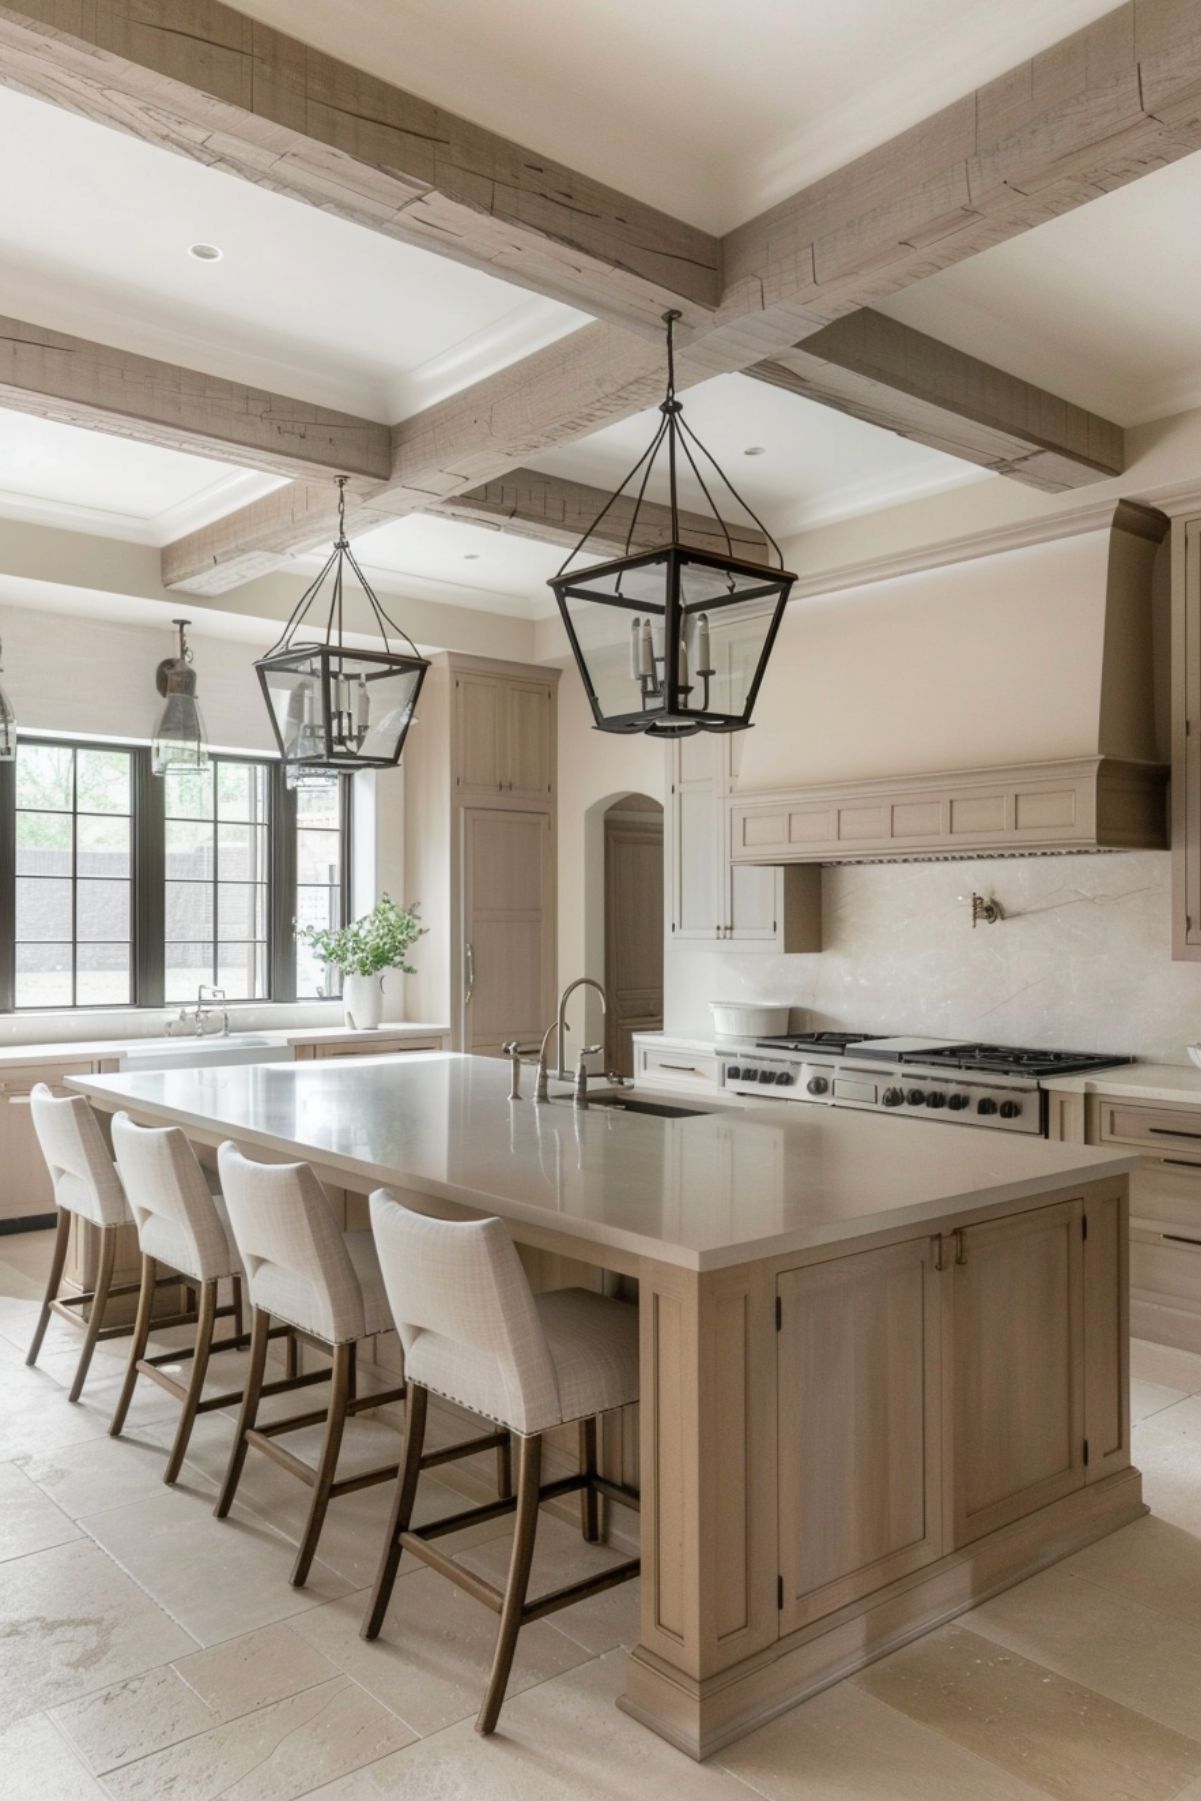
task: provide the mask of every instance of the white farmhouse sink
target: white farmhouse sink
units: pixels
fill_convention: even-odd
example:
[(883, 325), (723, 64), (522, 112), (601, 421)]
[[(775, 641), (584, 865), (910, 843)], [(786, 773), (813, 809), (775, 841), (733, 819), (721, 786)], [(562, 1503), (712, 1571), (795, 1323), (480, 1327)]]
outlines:
[(132, 1042), (121, 1054), (122, 1068), (129, 1071), (163, 1070), (176, 1068), (221, 1066), (292, 1060), (292, 1048), (286, 1041), (268, 1034), (246, 1032), (227, 1035), (166, 1037)]

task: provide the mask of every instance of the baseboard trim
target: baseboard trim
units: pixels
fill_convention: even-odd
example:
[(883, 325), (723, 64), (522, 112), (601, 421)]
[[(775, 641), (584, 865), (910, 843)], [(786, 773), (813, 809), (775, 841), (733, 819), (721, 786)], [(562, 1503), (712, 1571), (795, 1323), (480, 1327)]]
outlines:
[(0, 1236), (17, 1234), (54, 1228), (57, 1222), (57, 1214), (53, 1213), (0, 1219)]

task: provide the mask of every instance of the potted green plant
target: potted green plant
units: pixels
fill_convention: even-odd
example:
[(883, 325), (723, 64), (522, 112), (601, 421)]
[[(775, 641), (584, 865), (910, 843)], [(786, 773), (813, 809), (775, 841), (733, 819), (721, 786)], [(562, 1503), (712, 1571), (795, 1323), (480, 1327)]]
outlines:
[(343, 1005), (346, 1024), (357, 1029), (376, 1029), (380, 1024), (383, 1004), (382, 979), (387, 970), (398, 969), (409, 975), (416, 972), (406, 959), (410, 947), (428, 930), (418, 919), (418, 902), (405, 909), (384, 894), (369, 913), (341, 928), (303, 927), (298, 935), (326, 963), (340, 969), (343, 979)]

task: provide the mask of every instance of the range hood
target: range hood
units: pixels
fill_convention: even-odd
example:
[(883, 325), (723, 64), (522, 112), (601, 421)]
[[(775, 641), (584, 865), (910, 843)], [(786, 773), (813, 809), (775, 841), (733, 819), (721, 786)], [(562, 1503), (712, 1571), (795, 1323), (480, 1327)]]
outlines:
[(733, 861), (766, 864), (1022, 854), (1166, 846), (1167, 518), (1151, 508), (1118, 501), (1072, 535), (796, 602), (790, 608), (756, 707), (756, 724), (740, 745), (733, 803)]

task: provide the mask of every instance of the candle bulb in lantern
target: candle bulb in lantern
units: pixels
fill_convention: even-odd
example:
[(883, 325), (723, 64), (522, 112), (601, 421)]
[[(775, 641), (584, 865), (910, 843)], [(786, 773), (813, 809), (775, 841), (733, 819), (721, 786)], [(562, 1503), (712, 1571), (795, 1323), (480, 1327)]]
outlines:
[(656, 650), (650, 618), (644, 618), (641, 625), (640, 642), (640, 674), (653, 677), (655, 673), (655, 660)]
[(689, 666), (686, 636), (686, 623), (681, 620), (678, 654), (678, 686), (681, 691), (686, 690), (689, 685)]
[(640, 664), (641, 654), (640, 648), (641, 640), (641, 620), (636, 615), (632, 620), (630, 629), (629, 666), (629, 672), (631, 680), (637, 680), (642, 672)]
[(703, 612), (697, 615), (696, 650), (696, 664), (698, 672), (703, 675), (712, 672), (709, 620), (707, 614)]
[(360, 734), (365, 734), (369, 726), (370, 720), (370, 698), (367, 683), (365, 676), (360, 676), (357, 691), (357, 705), (356, 724)]

